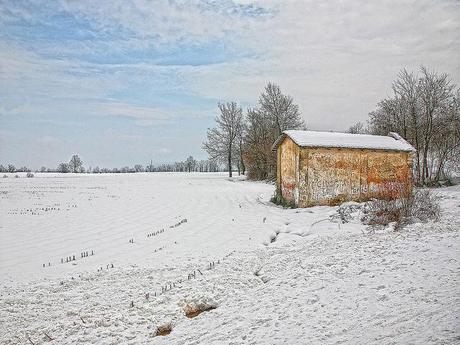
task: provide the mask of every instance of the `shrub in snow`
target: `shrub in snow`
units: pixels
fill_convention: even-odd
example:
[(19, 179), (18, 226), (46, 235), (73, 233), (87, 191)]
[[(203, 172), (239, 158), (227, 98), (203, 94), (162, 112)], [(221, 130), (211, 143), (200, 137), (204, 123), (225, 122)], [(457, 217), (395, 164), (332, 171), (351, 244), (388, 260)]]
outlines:
[(19, 174), (18, 176), (16, 173), (15, 178), (19, 178)]
[(295, 204), (285, 199), (282, 195), (280, 188), (277, 188), (273, 196), (270, 201), (273, 203), (277, 205), (279, 205), (285, 208), (295, 208)]
[(5, 174), (4, 173), (3, 178), (7, 178), (9, 177)]
[(432, 220), (439, 221), (441, 211), (439, 203), (440, 196), (427, 189), (419, 189), (414, 192), (412, 200), (411, 215), (414, 221), (426, 222)]
[(34, 177), (34, 174), (30, 172), (28, 172), (26, 176), (27, 178), (31, 178)]
[(426, 222), (431, 220), (435, 221), (439, 219), (440, 213), (439, 197), (428, 189), (416, 189), (411, 193), (401, 194), (400, 197), (393, 199), (376, 199), (367, 203), (364, 211), (362, 212), (366, 213), (362, 219), (364, 223), (373, 226), (386, 226), (390, 224), (396, 230), (408, 224), (418, 222)]
[(348, 223), (354, 219), (359, 218), (357, 215), (361, 212), (365, 204), (351, 201), (341, 204), (340, 206), (337, 210), (337, 214), (332, 215), (331, 218), (333, 220), (338, 220), (342, 222), (340, 223)]

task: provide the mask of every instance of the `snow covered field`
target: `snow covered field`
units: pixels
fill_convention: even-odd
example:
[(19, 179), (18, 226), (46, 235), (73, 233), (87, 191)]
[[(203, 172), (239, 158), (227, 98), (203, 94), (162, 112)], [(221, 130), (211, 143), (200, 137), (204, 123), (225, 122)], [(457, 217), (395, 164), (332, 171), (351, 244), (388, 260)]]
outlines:
[[(399, 232), (368, 233), (358, 220), (343, 225), (331, 219), (337, 208), (329, 207), (289, 210), (278, 208), (268, 202), (275, 188), (271, 185), (227, 178), (224, 174), (158, 174), (85, 175), (36, 174), (34, 178), (10, 178), (0, 180), (0, 344), (279, 344), (366, 343), (385, 344), (455, 344), (460, 342), (459, 228), (460, 224), (460, 187), (441, 188), (443, 216), (437, 224), (415, 224)], [(192, 318), (185, 317), (184, 310), (194, 306), (212, 309)], [(156, 327), (169, 324), (173, 329), (168, 336), (155, 336)]]

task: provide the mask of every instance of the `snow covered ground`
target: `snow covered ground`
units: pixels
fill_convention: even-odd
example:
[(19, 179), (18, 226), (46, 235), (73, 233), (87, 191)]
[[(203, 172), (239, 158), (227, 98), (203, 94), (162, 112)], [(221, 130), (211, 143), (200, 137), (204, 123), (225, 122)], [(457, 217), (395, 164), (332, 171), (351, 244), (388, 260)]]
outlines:
[[(460, 304), (459, 265), (460, 187), (441, 188), (443, 214), (441, 221), (434, 224), (416, 224), (397, 232), (368, 233), (357, 220), (347, 224), (340, 224), (330, 217), (336, 214), (337, 207), (284, 210), (269, 203), (274, 187), (266, 184), (226, 178), (224, 174), (161, 174), (81, 175), (38, 174), (33, 178), (9, 178), (0, 180), (0, 344), (7, 344), (300, 344), (346, 343), (359, 344), (460, 344)], [(184, 310), (191, 307), (215, 308), (192, 318), (186, 317)], [(169, 325), (173, 328), (168, 336), (154, 336), (158, 326)]]

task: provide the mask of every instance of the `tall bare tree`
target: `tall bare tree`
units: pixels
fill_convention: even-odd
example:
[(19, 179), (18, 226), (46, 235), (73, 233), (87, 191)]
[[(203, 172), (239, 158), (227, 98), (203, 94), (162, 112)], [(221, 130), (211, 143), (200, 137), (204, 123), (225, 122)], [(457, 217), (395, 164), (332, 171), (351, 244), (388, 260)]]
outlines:
[(290, 96), (282, 94), (279, 86), (272, 83), (268, 83), (265, 88), (259, 99), (259, 111), (263, 113), (272, 125), (275, 137), (278, 137), (284, 130), (293, 129), (297, 129), (305, 127), (304, 122), (300, 115), (298, 105), (294, 104), (293, 98)]
[(385, 135), (391, 131), (398, 132), (416, 148), (414, 164), (414, 178), (416, 183), (425, 184), (435, 183), (446, 177), (453, 168), (460, 154), (459, 135), (460, 119), (459, 90), (449, 79), (448, 74), (439, 74), (422, 66), (418, 75), (403, 69), (398, 75), (392, 86), (394, 95), (379, 102), (376, 110), (370, 113), (369, 126), (371, 133)]
[(258, 108), (248, 110), (247, 119), (247, 128), (245, 138), (245, 158), (247, 165), (249, 177), (253, 179), (274, 179), (276, 171), (276, 155), (271, 149), (272, 144), (283, 131), (291, 129), (304, 129), (305, 125), (300, 115), (299, 109), (291, 97), (282, 93), (279, 86), (272, 83), (268, 83), (259, 98), (258, 104)]
[(260, 180), (273, 178), (276, 167), (276, 158), (271, 149), (271, 147), (275, 139), (273, 128), (262, 112), (257, 109), (249, 109), (247, 113), (247, 127), (245, 137), (245, 159), (248, 169), (248, 175), (250, 179)]
[(405, 68), (399, 73), (397, 78), (392, 87), (394, 92), (396, 101), (400, 104), (399, 108), (403, 111), (402, 122), (403, 131), (399, 129), (398, 132), (405, 138), (411, 142), (416, 150), (415, 157), (415, 166), (416, 180), (421, 181), (420, 139), (419, 137), (421, 129), (419, 115), (419, 98), (418, 77), (412, 72), (408, 72)]
[(77, 155), (73, 155), (70, 160), (68, 165), (70, 172), (77, 173), (82, 172), (83, 163), (79, 156)]
[(207, 136), (207, 141), (203, 144), (203, 148), (209, 155), (211, 160), (217, 161), (222, 163), (226, 163), (228, 167), (229, 176), (232, 177), (232, 168), (234, 160), (234, 154), (238, 144), (238, 138), (243, 128), (243, 116), (242, 109), (236, 102), (230, 102), (225, 104), (219, 103), (218, 107), (221, 113), (216, 118), (216, 128), (208, 129)]
[(437, 120), (444, 115), (443, 111), (453, 96), (453, 86), (448, 78), (448, 74), (438, 74), (434, 71), (430, 71), (426, 68), (422, 66), (421, 68), (422, 76), (419, 81), (419, 95), (421, 102), (421, 112), (424, 123), (422, 137), (423, 141), (422, 162), (422, 175), (424, 181), (430, 178), (428, 160), (428, 156), (431, 145), (434, 132), (434, 125)]

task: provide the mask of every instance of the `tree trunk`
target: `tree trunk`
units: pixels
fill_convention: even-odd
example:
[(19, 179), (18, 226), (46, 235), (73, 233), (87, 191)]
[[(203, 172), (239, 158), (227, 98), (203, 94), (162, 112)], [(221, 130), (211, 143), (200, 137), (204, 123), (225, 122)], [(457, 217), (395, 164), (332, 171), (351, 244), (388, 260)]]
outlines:
[(421, 179), (420, 156), (420, 152), (419, 151), (420, 147), (419, 142), (419, 135), (417, 117), (415, 107), (412, 107), (411, 118), (412, 116), (412, 124), (414, 132), (414, 140), (416, 152), (416, 159), (417, 163), (416, 172), (416, 181), (419, 185), (422, 182)]
[(437, 170), (435, 180), (436, 178), (436, 182), (439, 182), (440, 181), (441, 173), (443, 166), (444, 159), (442, 158), (439, 163)]
[(425, 185), (425, 180), (429, 178), (428, 156), (429, 151), (431, 142), (432, 132), (432, 112), (429, 112), (427, 128), (424, 136), (424, 140), (423, 161), (423, 168), (422, 172), (423, 180), (423, 185)]
[(232, 160), (231, 147), (229, 148), (228, 157), (228, 167), (229, 177), (232, 177)]
[(427, 159), (428, 153), (428, 146), (426, 146), (423, 153), (423, 169), (422, 173), (423, 179), (423, 185), (426, 185), (426, 180), (427, 180), (429, 176), (428, 169), (428, 157)]
[(245, 165), (243, 159), (243, 151), (241, 143), (240, 144), (240, 150), (239, 154), (240, 158), (239, 156), (241, 170), (243, 175), (245, 174)]

